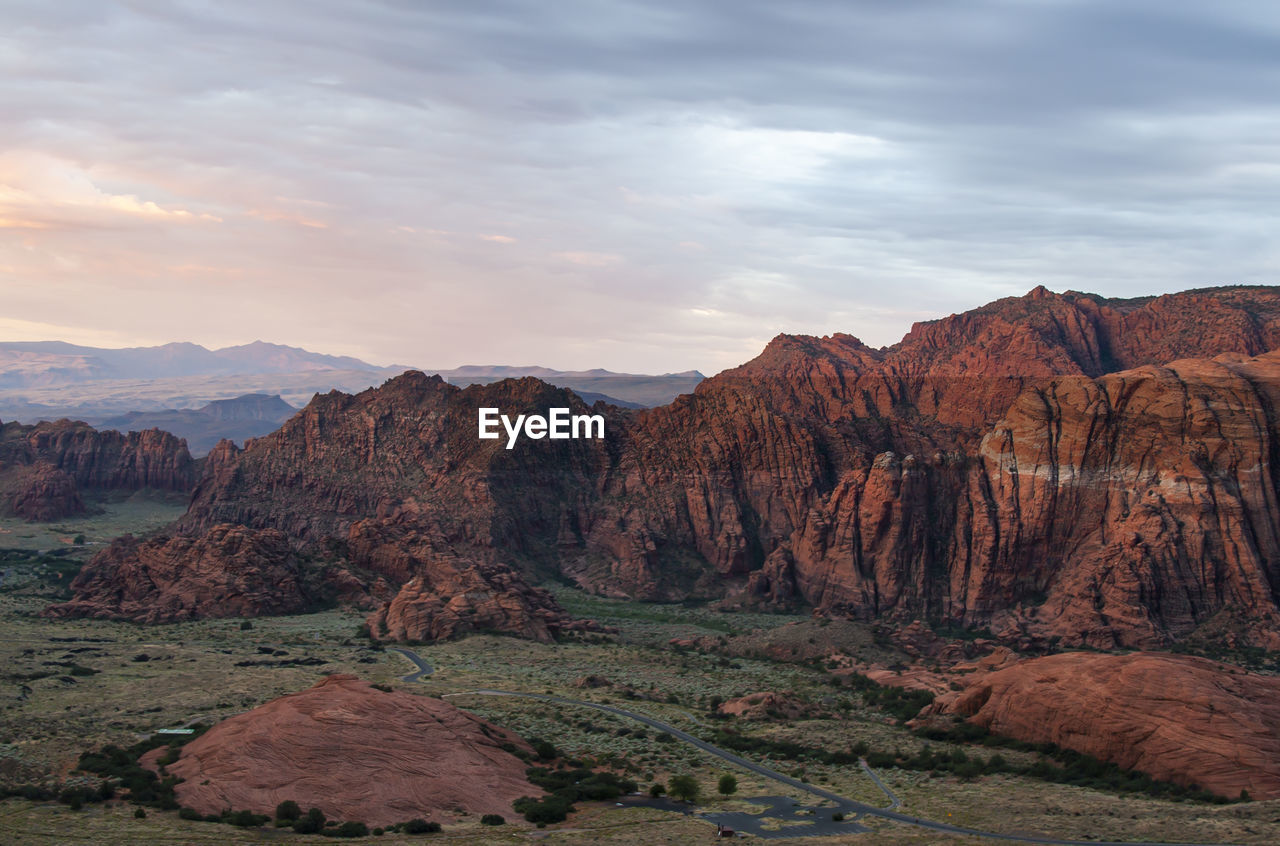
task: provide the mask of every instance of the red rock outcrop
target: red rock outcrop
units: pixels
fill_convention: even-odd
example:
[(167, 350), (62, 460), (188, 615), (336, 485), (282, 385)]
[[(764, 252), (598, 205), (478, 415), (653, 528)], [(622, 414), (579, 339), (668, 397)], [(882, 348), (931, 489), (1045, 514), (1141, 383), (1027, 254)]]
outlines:
[(1280, 679), (1250, 673), (1205, 659), (1166, 654), (1139, 653), (1123, 655), (1068, 653), (1021, 661), (994, 671), (979, 670), (965, 678), (963, 691), (943, 693), (929, 709), (934, 713), (959, 715), (996, 733), (1031, 742), (1050, 742), (1160, 779), (1199, 787), (1235, 799), (1244, 789), (1255, 799), (1280, 798)]
[(48, 522), (83, 513), (85, 508), (73, 478), (45, 462), (13, 468), (5, 475), (3, 495), (7, 508), (2, 512), (34, 522)]
[[(221, 722), (183, 748), (179, 759), (165, 770), (184, 779), (174, 791), (180, 804), (211, 815), (228, 808), (273, 814), (278, 803), (293, 799), (304, 809), (316, 806), (332, 819), (385, 826), (415, 818), (451, 819), (459, 813), (511, 815), (513, 800), (542, 793), (524, 778), (525, 763), (500, 747), (505, 743), (529, 750), (521, 738), (437, 699), (377, 689), (351, 675), (331, 675), (307, 690), (285, 696)], [(154, 767), (162, 750), (154, 750), (144, 761)]]
[(82, 423), (63, 420), (52, 423), (39, 423), (27, 428), (8, 423), (4, 428), (4, 445), (8, 454), (21, 450), (34, 460), (49, 463), (71, 476), (81, 489), (139, 490), (146, 488), (165, 491), (188, 492), (195, 486), (197, 466), (187, 449), (185, 442), (169, 433), (154, 429), (124, 434), (112, 430), (98, 431)]
[(199, 538), (162, 536), (143, 541), (127, 535), (114, 541), (87, 564), (72, 582), (73, 601), (47, 607), (43, 614), (52, 617), (87, 617), (156, 623), (208, 617), (253, 616), (299, 612), (311, 604), (301, 570), (284, 534), (271, 529), (259, 530), (223, 523)]
[[(608, 419), (606, 440), (523, 441), (514, 448), (475, 437), (478, 406), (515, 414), (562, 406), (586, 410), (577, 397), (529, 378), (463, 389), (411, 372), (361, 395), (322, 395), (275, 433), (238, 451), (228, 445), (215, 450), (179, 532), (198, 535), (222, 521), (282, 531), (299, 547), (343, 558), (350, 569), (405, 591), (387, 628), (460, 631), (449, 608), (459, 578), (428, 579), (438, 561), (475, 562), (478, 578), (491, 587), (503, 566), (529, 581), (556, 572), (602, 594), (649, 599), (748, 597), (763, 604), (807, 603), (828, 614), (902, 622), (925, 619), (990, 629), (1019, 643), (1056, 638), (1099, 646), (1167, 644), (1231, 615), (1241, 642), (1280, 646), (1280, 494), (1274, 469), (1280, 437), (1274, 415), (1280, 360), (1265, 351), (1280, 343), (1280, 289), (1242, 286), (1126, 301), (1038, 289), (959, 315), (918, 325), (896, 346), (875, 351), (848, 335), (814, 338), (780, 335), (753, 361), (707, 380), (666, 407), (636, 412), (597, 408)], [(517, 614), (491, 594), (482, 613), (525, 631), (539, 603)]]
[(572, 622), (546, 591), (529, 587), (510, 567), (481, 564), (444, 555), (438, 555), (421, 562), (412, 578), (402, 586), (393, 599), (376, 610), (367, 620), (369, 631), (375, 638), (399, 641), (431, 641), (450, 638), (460, 634), (481, 631), (501, 631), (544, 642), (552, 642), (556, 633), (569, 627)]
[(36, 521), (59, 520), (85, 511), (81, 492), (88, 489), (136, 491), (145, 488), (166, 491), (188, 492), (194, 487), (197, 468), (183, 441), (157, 429), (123, 435), (114, 431), (97, 431), (85, 424), (66, 420), (27, 426), (15, 423), (0, 425), (0, 512)]
[(749, 694), (745, 696), (729, 700), (719, 705), (716, 711), (727, 716), (736, 716), (747, 720), (784, 719), (793, 720), (805, 715), (809, 708), (795, 699), (795, 693), (766, 691)]

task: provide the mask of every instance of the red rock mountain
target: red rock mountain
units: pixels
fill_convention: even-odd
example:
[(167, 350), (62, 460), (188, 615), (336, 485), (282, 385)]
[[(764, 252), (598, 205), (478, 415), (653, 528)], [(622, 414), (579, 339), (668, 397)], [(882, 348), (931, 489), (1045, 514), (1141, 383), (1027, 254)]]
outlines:
[[(417, 818), (451, 818), (460, 813), (510, 815), (513, 800), (542, 793), (524, 778), (525, 763), (500, 747), (505, 744), (529, 750), (521, 738), (438, 699), (379, 690), (351, 675), (331, 675), (309, 689), (282, 697), (223, 721), (183, 748), (179, 759), (165, 770), (185, 780), (175, 788), (179, 803), (205, 814), (216, 814), (227, 808), (270, 814), (285, 800), (294, 800), (305, 810), (317, 806), (328, 818), (384, 826)], [(154, 768), (163, 750), (157, 749), (143, 760)]]
[(0, 513), (38, 521), (56, 520), (85, 511), (80, 491), (97, 489), (134, 491), (146, 488), (165, 491), (190, 492), (198, 476), (198, 468), (182, 440), (156, 429), (124, 434), (114, 431), (98, 431), (85, 424), (65, 420), (26, 426), (16, 423), (0, 424)]
[[(578, 398), (530, 378), (462, 389), (410, 372), (364, 394), (320, 396), (279, 431), (238, 451), (228, 443), (214, 450), (179, 534), (198, 536), (225, 522), (283, 532), (299, 552), (347, 567), (350, 590), (387, 604), (370, 620), (382, 637), (430, 636), (493, 625), (536, 633), (555, 606), (527, 581), (558, 574), (600, 593), (649, 599), (701, 596), (776, 603), (803, 601), (831, 614), (907, 621), (918, 617), (985, 628), (1017, 641), (1050, 640), (1104, 647), (1168, 644), (1207, 625), (1245, 642), (1276, 647), (1280, 577), (1276, 401), (1280, 338), (1280, 288), (1234, 287), (1131, 300), (1037, 290), (959, 315), (918, 325), (896, 346), (875, 350), (848, 336), (776, 338), (754, 361), (710, 379), (666, 407), (636, 412), (599, 408), (608, 419), (605, 441), (479, 441), (475, 409), (494, 405), (510, 415), (561, 406), (585, 410)], [(106, 583), (83, 584), (76, 600), (102, 607), (118, 601)]]
[(1115, 655), (1075, 652), (1022, 661), (990, 673), (980, 669), (964, 679), (963, 690), (941, 694), (930, 709), (936, 713), (959, 715), (996, 733), (1032, 742), (1049, 742), (1165, 780), (1236, 798), (1245, 789), (1255, 799), (1280, 798), (1280, 679), (1253, 674), (1204, 659), (1177, 655), (1142, 653)]

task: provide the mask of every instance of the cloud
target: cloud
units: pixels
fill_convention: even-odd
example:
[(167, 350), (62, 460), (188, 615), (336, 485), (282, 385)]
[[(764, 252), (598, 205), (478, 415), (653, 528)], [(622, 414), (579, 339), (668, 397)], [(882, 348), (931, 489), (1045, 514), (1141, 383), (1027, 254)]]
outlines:
[[(1216, 283), (1275, 281), (1275, 196), (1280, 187), (1280, 11), (1242, 0), (1199, 6), (1142, 0), (994, 0), (909, 2), (647, 0), (420, 4), (403, 0), (193, 4), (18, 0), (8, 5), (0, 49), (0, 109), (7, 117), (0, 180), (0, 257), (14, 319), (90, 328), (108, 322), (124, 335), (149, 339), (180, 330), (198, 342), (268, 339), (428, 366), (497, 361), (641, 371), (714, 370), (741, 362), (776, 332), (851, 332), (874, 344), (893, 343), (911, 323), (1045, 284), (1122, 296)], [(145, 306), (126, 305), (122, 293), (145, 296)], [(176, 268), (238, 268), (235, 274)]]
[(11, 151), (0, 154), (0, 220), (5, 228), (45, 229), (82, 226), (106, 226), (121, 225), (130, 219), (178, 222), (198, 221), (220, 223), (222, 219), (209, 213), (195, 213), (182, 208), (164, 207), (152, 200), (144, 200), (134, 193), (110, 193), (96, 185), (91, 173), (72, 162), (33, 152)]

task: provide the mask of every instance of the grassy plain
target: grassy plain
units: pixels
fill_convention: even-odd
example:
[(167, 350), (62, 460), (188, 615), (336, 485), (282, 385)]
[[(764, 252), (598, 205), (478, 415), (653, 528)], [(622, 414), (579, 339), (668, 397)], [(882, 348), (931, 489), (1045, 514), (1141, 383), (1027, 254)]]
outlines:
[[(438, 670), (421, 685), (398, 681), (414, 667), (402, 656), (356, 636), (363, 614), (340, 610), (278, 618), (216, 620), (147, 627), (107, 621), (49, 621), (35, 614), (65, 587), (68, 566), (37, 558), (9, 561), (0, 593), (0, 779), (10, 783), (60, 780), (68, 776), (80, 752), (110, 743), (127, 745), (160, 728), (215, 721), (314, 683), (326, 673), (347, 672), (424, 695), (462, 694), (482, 687), (545, 693), (615, 705), (649, 715), (696, 734), (719, 727), (826, 750), (845, 750), (862, 740), (875, 751), (916, 750), (924, 743), (850, 690), (833, 688), (827, 673), (812, 663), (672, 650), (671, 638), (745, 638), (786, 655), (819, 641), (818, 624), (798, 615), (723, 613), (708, 608), (619, 602), (556, 587), (559, 599), (570, 611), (620, 629), (617, 636), (585, 643), (540, 644), (490, 634), (412, 648)], [(1251, 843), (1280, 843), (1280, 801), (1219, 806), (1127, 796), (1006, 775), (966, 780), (887, 768), (879, 773), (911, 814), (989, 830), (1076, 838)], [(460, 695), (449, 701), (530, 737), (548, 738), (566, 755), (626, 772), (643, 786), (691, 773), (701, 785), (705, 810), (745, 810), (754, 796), (788, 795), (784, 786), (738, 771), (738, 792), (728, 800), (715, 795), (716, 780), (731, 766), (628, 720), (585, 709), (507, 698)], [(271, 829), (251, 830), (180, 820), (175, 813), (150, 810), (146, 819), (133, 818), (134, 807), (114, 802), (73, 811), (65, 805), (10, 799), (0, 803), (0, 843), (177, 844), (335, 842)], [(427, 838), (390, 835), (374, 839), (378, 843), (683, 844), (711, 838), (711, 825), (694, 817), (651, 809), (584, 803), (567, 822), (537, 830), (511, 813), (501, 828), (462, 822)], [(853, 799), (882, 806), (886, 798), (858, 767), (774, 759), (769, 765)], [(797, 720), (715, 720), (707, 714), (713, 702), (761, 690), (788, 691), (808, 714)], [(908, 844), (982, 842), (865, 819), (873, 833), (775, 842)], [(142, 505), (132, 517), (106, 513), (90, 520), (135, 521), (137, 530), (165, 518), (164, 506), (150, 511)], [(857, 649), (882, 650), (870, 633), (846, 627), (837, 632)], [(119, 527), (80, 523), (87, 537)], [(581, 686), (587, 676), (604, 677), (608, 686)], [(994, 750), (968, 745), (968, 754), (989, 756)], [(1028, 753), (1000, 750), (1010, 761)]]

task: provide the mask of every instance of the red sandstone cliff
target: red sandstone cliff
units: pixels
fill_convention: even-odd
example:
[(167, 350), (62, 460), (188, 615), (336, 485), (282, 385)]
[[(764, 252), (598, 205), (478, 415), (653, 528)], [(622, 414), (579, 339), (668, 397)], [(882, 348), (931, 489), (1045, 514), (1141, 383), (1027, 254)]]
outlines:
[(906, 620), (921, 617), (994, 628), (1003, 636), (1108, 645), (1164, 644), (1229, 614), (1245, 643), (1276, 644), (1280, 522), (1275, 473), (1277, 360), (1265, 352), (1280, 343), (1280, 288), (1222, 288), (1133, 301), (1036, 291), (914, 328), (898, 346), (874, 351), (851, 337), (778, 337), (754, 361), (710, 379), (668, 406), (641, 412), (609, 411), (606, 441), (523, 441), (514, 449), (476, 438), (476, 408), (493, 405), (513, 414), (561, 405), (584, 409), (576, 397), (529, 378), (462, 390), (412, 372), (357, 396), (322, 395), (279, 431), (238, 451), (226, 444), (213, 452), (180, 532), (197, 536), (223, 521), (284, 532), (295, 547), (339, 558), (368, 584), (380, 579), (403, 594), (372, 619), (392, 637), (455, 630), (452, 597), (479, 584), (481, 618), (535, 633), (546, 608), (526, 580), (558, 572), (599, 593), (652, 599), (734, 593), (772, 602), (804, 601), (830, 613)]

